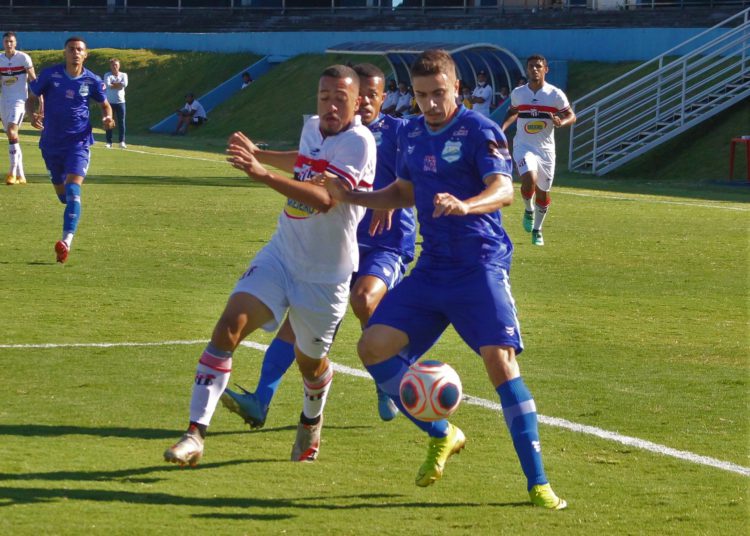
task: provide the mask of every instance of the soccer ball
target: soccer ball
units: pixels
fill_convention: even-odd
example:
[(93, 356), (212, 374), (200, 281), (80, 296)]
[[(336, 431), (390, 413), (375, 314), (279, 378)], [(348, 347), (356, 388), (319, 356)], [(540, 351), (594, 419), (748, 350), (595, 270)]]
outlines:
[(461, 402), (462, 394), (462, 386), (459, 376), (452, 367), (442, 362), (434, 360), (426, 360), (412, 364), (404, 375), (400, 383), (399, 392), (403, 406), (412, 416), (419, 420), (431, 422), (447, 418), (455, 412)]

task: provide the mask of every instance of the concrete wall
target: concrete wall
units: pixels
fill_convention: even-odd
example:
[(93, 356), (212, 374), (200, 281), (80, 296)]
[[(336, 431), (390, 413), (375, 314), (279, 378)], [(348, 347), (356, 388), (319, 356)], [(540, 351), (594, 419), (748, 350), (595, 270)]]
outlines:
[[(658, 55), (705, 30), (705, 28), (629, 28), (618, 29), (508, 30), (351, 32), (241, 33), (209, 34), (88, 32), (76, 33), (86, 39), (90, 48), (140, 48), (226, 52), (239, 52), (246, 51), (261, 55), (289, 57), (304, 53), (322, 53), (325, 49), (341, 43), (355, 41), (373, 41), (391, 43), (432, 42), (455, 43), (492, 43), (508, 49), (520, 59), (537, 52), (555, 60), (616, 62), (621, 61), (646, 61)], [(62, 49), (63, 43), (73, 33), (53, 32), (19, 32), (19, 47), (23, 50)]]

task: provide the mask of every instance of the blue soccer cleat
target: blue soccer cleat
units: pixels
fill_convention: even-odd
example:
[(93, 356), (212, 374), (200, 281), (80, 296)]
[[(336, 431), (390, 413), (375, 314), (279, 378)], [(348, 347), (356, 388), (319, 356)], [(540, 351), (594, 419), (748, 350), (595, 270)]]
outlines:
[(523, 227), (526, 232), (532, 232), (533, 226), (534, 216), (534, 212), (525, 210), (523, 217)]
[(249, 425), (251, 429), (258, 429), (264, 426), (268, 411), (268, 407), (263, 408), (258, 400), (256, 395), (237, 385), (237, 387), (243, 392), (242, 394), (232, 391), (227, 387), (221, 396), (221, 400), (224, 406), (232, 412), (238, 414)]
[(399, 414), (399, 410), (391, 398), (376, 385), (378, 401), (378, 410), (380, 418), (384, 421), (391, 421)]

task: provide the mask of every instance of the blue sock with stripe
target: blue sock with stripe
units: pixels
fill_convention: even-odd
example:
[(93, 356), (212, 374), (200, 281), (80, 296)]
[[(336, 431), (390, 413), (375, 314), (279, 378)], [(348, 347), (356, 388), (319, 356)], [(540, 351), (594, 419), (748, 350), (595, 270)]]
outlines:
[(448, 420), (443, 420), (432, 422), (421, 421), (414, 418), (406, 411), (401, 402), (399, 392), (400, 381), (406, 372), (409, 366), (408, 362), (400, 356), (397, 355), (375, 365), (366, 366), (366, 368), (382, 391), (386, 393), (394, 402), (401, 412), (421, 429), (427, 433), (430, 437), (441, 438), (446, 437), (448, 430)]
[(500, 385), (496, 390), (500, 398), (504, 416), (518, 457), (523, 471), (527, 478), (527, 485), (529, 490), (535, 485), (548, 483), (543, 467), (536, 409), (532, 396), (521, 377), (517, 377)]
[(81, 213), (81, 185), (74, 183), (67, 183), (65, 186), (65, 200), (66, 206), (64, 211), (63, 234), (73, 234), (76, 232)]
[(255, 393), (259, 402), (263, 408), (268, 408), (278, 388), (285, 373), (295, 361), (294, 345), (276, 338), (274, 338), (264, 355), (259, 378)]

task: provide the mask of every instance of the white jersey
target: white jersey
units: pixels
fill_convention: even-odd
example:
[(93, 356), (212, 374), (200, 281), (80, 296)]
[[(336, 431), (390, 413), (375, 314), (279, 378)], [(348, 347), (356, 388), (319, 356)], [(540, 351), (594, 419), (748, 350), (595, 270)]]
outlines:
[(490, 108), (493, 92), (492, 87), (486, 84), (484, 86), (478, 85), (475, 87), (472, 93), (472, 97), (478, 97), (484, 99), (484, 102), (480, 103), (473, 103), (472, 109), (487, 117), (490, 115)]
[(514, 139), (514, 148), (522, 146), (554, 154), (555, 143), (554, 138), (554, 127), (552, 116), (568, 110), (570, 105), (566, 96), (562, 90), (548, 83), (544, 83), (543, 87), (536, 92), (532, 91), (528, 85), (519, 86), (511, 92), (511, 107), (518, 111), (517, 130)]
[(21, 51), (17, 51), (12, 57), (8, 58), (4, 53), (0, 54), (0, 78), (2, 86), (2, 92), (0, 99), (6, 103), (17, 101), (24, 101), (28, 98), (27, 77), (27, 70), (33, 68), (32, 60), (29, 55)]
[[(338, 283), (346, 281), (358, 269), (359, 255), (357, 240), (357, 228), (366, 208), (346, 203), (338, 203), (326, 213), (322, 213), (296, 200), (289, 199), (279, 218), (277, 230), (272, 239), (284, 256), (284, 263), (300, 280), (319, 283)], [(306, 181), (323, 172), (331, 173), (346, 181), (353, 190), (372, 190), (374, 179), (377, 147), (373, 136), (369, 129), (361, 124), (360, 116), (356, 116), (348, 129), (332, 136), (323, 136), (320, 130), (320, 117), (312, 116), (305, 123), (301, 134), (299, 152), (294, 166), (295, 180)]]

